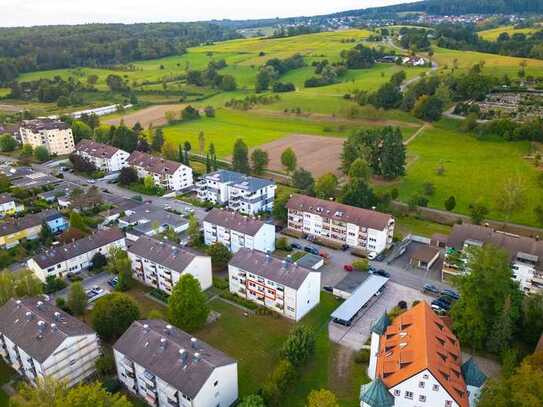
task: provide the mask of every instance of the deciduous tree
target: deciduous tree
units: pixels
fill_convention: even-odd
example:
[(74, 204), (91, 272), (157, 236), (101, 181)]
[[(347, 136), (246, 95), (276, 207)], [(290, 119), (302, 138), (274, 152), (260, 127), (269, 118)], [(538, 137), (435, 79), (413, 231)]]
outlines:
[(287, 174), (289, 174), (295, 170), (297, 166), (297, 158), (295, 153), (292, 149), (292, 148), (289, 147), (283, 151), (281, 155), (281, 163), (287, 172)]
[(314, 186), (314, 180), (312, 174), (308, 171), (303, 168), (298, 168), (293, 172), (292, 177), (292, 185), (296, 188), (302, 191), (307, 194), (312, 194)]
[(306, 407), (339, 407), (335, 394), (330, 391), (326, 389), (322, 389), (318, 390), (312, 390), (308, 396)]
[(199, 281), (190, 274), (184, 274), (178, 281), (173, 289), (168, 302), (168, 316), (171, 323), (179, 328), (190, 332), (199, 328), (205, 324), (209, 313), (209, 309), (206, 303), (207, 299), (206, 295), (202, 292)]
[(249, 175), (250, 171), (249, 161), (248, 154), (248, 147), (242, 139), (238, 139), (235, 143), (233, 152), (232, 165), (233, 170), (239, 172)]
[(332, 173), (327, 173), (318, 178), (314, 188), (315, 194), (318, 198), (324, 199), (335, 198), (337, 193), (338, 181), (337, 177)]
[(251, 154), (251, 158), (252, 170), (255, 175), (262, 175), (267, 167), (269, 162), (268, 152), (257, 148)]
[(107, 341), (117, 338), (124, 333), (133, 322), (140, 318), (140, 312), (137, 304), (132, 298), (125, 294), (117, 292), (114, 292), (98, 299), (91, 313), (91, 322), (93, 327), (100, 336)]

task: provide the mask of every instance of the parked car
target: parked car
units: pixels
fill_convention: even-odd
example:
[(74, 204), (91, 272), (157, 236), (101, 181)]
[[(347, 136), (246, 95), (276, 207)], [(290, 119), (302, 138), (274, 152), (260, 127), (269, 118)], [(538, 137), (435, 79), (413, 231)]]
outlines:
[(310, 246), (305, 246), (304, 249), (305, 252), (310, 253), (315, 255), (319, 255), (319, 251), (315, 248)]
[(442, 308), (438, 305), (434, 304), (431, 305), (432, 310), (434, 310), (437, 314), (441, 315), (445, 315), (447, 312), (447, 310)]
[(441, 294), (446, 295), (450, 297), (455, 300), (458, 300), (460, 297), (460, 295), (456, 292), (454, 290), (448, 289), (443, 289), (441, 292)]
[(437, 300), (432, 301), (431, 305), (435, 305), (445, 310), (450, 310), (451, 306), (451, 304), (444, 301), (440, 299), (435, 299)]
[(435, 285), (431, 284), (424, 284), (423, 288), (423, 292), (426, 292), (435, 295), (439, 295), (440, 293), (440, 291)]
[(390, 278), (391, 274), (382, 269), (376, 270), (373, 274), (388, 278)]
[(368, 268), (368, 272), (369, 274), (373, 274), (378, 270), (375, 267), (371, 266), (369, 266)]
[(342, 252), (343, 251), (347, 251), (349, 248), (349, 246), (345, 244), (344, 243), (341, 247)]
[(323, 258), (328, 259), (330, 258), (330, 255), (328, 253), (324, 252), (320, 252), (319, 255), (319, 256)]
[(382, 253), (378, 255), (375, 259), (375, 261), (381, 262), (385, 260), (386, 256)]
[(292, 242), (290, 245), (293, 249), (300, 250), (304, 249), (303, 248), (302, 245), (296, 242)]
[(333, 287), (329, 286), (324, 286), (323, 289), (328, 292), (333, 292)]
[(96, 293), (98, 295), (103, 293), (104, 291), (104, 289), (100, 287), (96, 286), (92, 288), (92, 291)]
[(344, 265), (344, 267), (343, 267), (345, 271), (350, 272), (354, 271), (353, 270), (353, 266), (351, 265)]
[(118, 277), (116, 276), (112, 278), (113, 279), (108, 280), (108, 285), (109, 285), (113, 288), (115, 288), (118, 282)]
[(368, 252), (367, 258), (370, 260), (375, 260), (377, 256), (377, 253), (375, 252), (370, 252), (369, 254)]

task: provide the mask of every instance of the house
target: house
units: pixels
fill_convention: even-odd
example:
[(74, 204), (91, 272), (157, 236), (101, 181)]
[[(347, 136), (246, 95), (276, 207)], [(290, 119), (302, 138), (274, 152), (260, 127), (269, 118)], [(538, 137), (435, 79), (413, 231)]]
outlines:
[(162, 233), (170, 229), (176, 233), (180, 233), (188, 229), (189, 224), (187, 220), (180, 215), (173, 213), (167, 211), (150, 203), (144, 203), (131, 209), (124, 210), (125, 216), (119, 218), (119, 226), (126, 229), (127, 237), (130, 240), (137, 240), (139, 236), (154, 236), (159, 233)]
[(0, 225), (0, 247), (8, 249), (18, 245), (21, 240), (26, 239), (30, 240), (37, 239), (42, 229), (43, 222), (48, 218), (53, 216), (61, 216), (56, 210), (46, 210), (39, 213), (27, 215), (21, 218), (4, 220)]
[(62, 233), (69, 228), (69, 222), (67, 218), (59, 212), (54, 212), (44, 217), (44, 221), (50, 231), (54, 234)]
[(49, 203), (54, 203), (55, 201), (61, 206), (69, 206), (69, 200), (67, 199), (74, 190), (83, 188), (77, 184), (68, 181), (64, 181), (55, 186), (54, 188), (48, 191), (42, 192), (38, 194), (39, 198), (44, 200)]
[(130, 154), (127, 152), (110, 145), (95, 142), (94, 140), (82, 139), (77, 145), (75, 149), (75, 153), (87, 161), (91, 163), (98, 169), (107, 173), (119, 171), (128, 165), (127, 161)]
[(36, 274), (40, 280), (45, 281), (49, 276), (64, 277), (69, 273), (78, 273), (92, 265), (92, 259), (95, 254), (100, 253), (107, 257), (111, 248), (116, 247), (126, 249), (125, 236), (119, 229), (112, 228), (100, 230), (84, 238), (62, 246), (56, 246), (48, 249), (41, 253), (34, 256), (27, 261), (27, 267)]
[(0, 308), (0, 353), (5, 362), (31, 383), (35, 385), (38, 378), (50, 377), (65, 381), (68, 386), (72, 386), (86, 379), (95, 373), (95, 364), (100, 355), (100, 348), (99, 341), (95, 332), (83, 322), (58, 308), (51, 303), (40, 298), (32, 298), (16, 299), (12, 298)]
[(543, 242), (532, 238), (520, 236), (495, 230), (489, 227), (469, 224), (456, 224), (448, 236), (446, 252), (441, 276), (445, 280), (453, 276), (469, 272), (466, 268), (467, 258), (466, 250), (472, 247), (482, 247), (486, 245), (492, 245), (505, 251), (511, 264), (514, 278), (519, 282), (521, 290), (527, 293), (537, 293), (543, 291)]
[(441, 253), (439, 249), (435, 247), (424, 245), (418, 245), (410, 256), (410, 263), (413, 267), (424, 269), (429, 271), (439, 258)]
[(335, 202), (302, 195), (294, 195), (288, 202), (286, 206), (288, 210), (288, 229), (302, 235), (308, 235), (326, 242), (327, 241), (337, 245), (343, 245), (366, 252), (374, 252), (378, 254), (389, 248), (392, 244), (395, 222), (393, 217), (387, 214), (371, 210), (359, 208)]
[(211, 287), (212, 283), (212, 271), (211, 258), (200, 254), (190, 249), (179, 246), (168, 242), (156, 240), (146, 236), (142, 236), (135, 242), (130, 245), (127, 251), (128, 255), (131, 260), (133, 276), (146, 285), (162, 290), (168, 294), (171, 294), (173, 288), (181, 276), (185, 274), (190, 274), (198, 280), (203, 291)]
[(486, 379), (472, 358), (462, 366), (462, 354), (459, 341), (439, 316), (435, 314), (427, 303), (423, 301), (397, 317), (391, 322), (385, 313), (372, 327), (371, 332), (370, 359), (367, 373), (372, 382), (361, 386), (360, 401), (361, 407), (376, 407), (384, 406), (409, 407), (422, 405), (448, 407), (469, 407), (474, 406)]
[(66, 155), (72, 153), (75, 147), (72, 131), (69, 125), (59, 120), (54, 119), (42, 118), (43, 119), (24, 120), (19, 129), (22, 144), (28, 144), (35, 148), (41, 146), (46, 148), (50, 155)]
[(62, 182), (62, 179), (46, 174), (42, 172), (32, 172), (28, 174), (21, 177), (18, 177), (11, 180), (12, 187), (27, 190), (33, 190), (40, 189), (46, 187), (53, 186)]
[(9, 215), (13, 215), (24, 210), (24, 205), (16, 203), (15, 199), (8, 193), (0, 194), (0, 217), (4, 217)]
[(187, 333), (160, 320), (144, 320), (134, 322), (113, 346), (114, 357), (119, 381), (132, 393), (140, 397), (152, 406), (229, 407), (238, 400), (238, 384), (237, 361)]
[(262, 212), (272, 211), (275, 194), (276, 186), (274, 182), (227, 170), (220, 170), (206, 175), (197, 183), (197, 191), (199, 199), (210, 201), (217, 204), (226, 205), (231, 209), (249, 215), (253, 215)]
[(137, 172), (139, 178), (143, 178), (150, 175), (154, 178), (155, 184), (169, 190), (177, 191), (189, 188), (193, 185), (193, 177), (191, 168), (183, 164), (147, 154), (139, 151), (134, 151), (129, 157), (127, 161), (128, 165), (134, 168)]
[(321, 276), (319, 272), (302, 267), (288, 259), (282, 260), (259, 251), (242, 248), (233, 256), (228, 266), (230, 292), (264, 307), (268, 308), (290, 319), (298, 321), (320, 303)]
[(205, 245), (211, 245), (218, 242), (228, 247), (231, 252), (236, 253), (240, 248), (244, 248), (258, 250), (262, 252), (271, 252), (275, 251), (275, 226), (237, 213), (219, 209), (212, 209), (203, 220), (204, 238)]

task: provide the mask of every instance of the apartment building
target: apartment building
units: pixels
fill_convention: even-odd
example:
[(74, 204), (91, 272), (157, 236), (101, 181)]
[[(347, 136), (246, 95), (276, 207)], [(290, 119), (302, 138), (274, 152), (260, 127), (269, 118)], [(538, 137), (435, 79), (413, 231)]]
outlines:
[(220, 170), (206, 175), (197, 183), (197, 188), (198, 198), (204, 200), (223, 205), (227, 205), (229, 209), (249, 215), (253, 215), (262, 212), (272, 211), (276, 188), (275, 183), (269, 180), (249, 176), (236, 172), (225, 170)]
[(469, 247), (482, 247), (486, 245), (491, 245), (499, 248), (507, 252), (514, 278), (519, 283), (521, 290), (527, 293), (537, 293), (543, 291), (543, 242), (535, 239), (498, 231), (488, 227), (469, 224), (456, 224), (447, 238), (445, 257), (441, 276), (445, 280), (451, 277), (468, 272), (467, 265)]
[(35, 385), (38, 378), (49, 377), (64, 381), (70, 386), (77, 384), (95, 373), (95, 364), (100, 354), (100, 347), (96, 333), (80, 320), (68, 314), (42, 298), (26, 298), (22, 299), (11, 299), (0, 308), (0, 354), (5, 362), (31, 383)]
[(321, 276), (319, 272), (302, 267), (288, 259), (282, 260), (261, 252), (242, 248), (233, 257), (229, 263), (228, 269), (229, 275), (229, 288), (230, 292), (264, 307), (268, 308), (290, 319), (297, 321), (301, 319), (320, 302)]
[(4, 217), (6, 216), (13, 215), (24, 210), (24, 205), (20, 204), (17, 204), (16, 200), (8, 193), (0, 194), (0, 217)]
[(359, 208), (331, 201), (324, 200), (303, 195), (294, 195), (288, 202), (286, 206), (288, 210), (288, 228), (293, 231), (337, 244), (345, 245), (350, 247), (368, 252), (380, 253), (391, 246), (393, 238), (395, 223), (394, 218), (390, 215), (372, 210)]
[(54, 119), (42, 118), (43, 119), (24, 120), (19, 129), (22, 144), (28, 144), (35, 148), (41, 146), (45, 147), (50, 155), (66, 155), (72, 153), (75, 147), (72, 131), (69, 125), (59, 120)]
[(180, 233), (188, 229), (189, 224), (187, 220), (180, 215), (167, 211), (150, 203), (144, 203), (136, 207), (124, 210), (124, 216), (119, 218), (119, 226), (125, 229), (128, 240), (136, 240), (141, 236), (154, 236), (159, 233), (162, 233), (169, 229), (173, 230), (176, 233)]
[(193, 176), (191, 168), (183, 164), (147, 154), (139, 151), (134, 151), (129, 157), (127, 161), (128, 165), (132, 167), (137, 171), (138, 177), (143, 178), (147, 176), (151, 176), (155, 179), (155, 184), (169, 190), (178, 191), (191, 187), (193, 184)]
[(205, 245), (211, 245), (218, 242), (228, 247), (231, 252), (236, 253), (240, 248), (244, 248), (266, 252), (271, 252), (275, 251), (275, 228), (273, 224), (269, 224), (237, 213), (219, 209), (212, 209), (203, 220), (204, 238)]
[(164, 241), (157, 240), (146, 236), (142, 236), (134, 243), (130, 245), (127, 251), (132, 263), (133, 276), (143, 283), (149, 286), (160, 289), (170, 295), (173, 288), (181, 276), (189, 273), (199, 281), (202, 290), (206, 290), (212, 286), (212, 269), (211, 258), (208, 256), (204, 256), (188, 248), (184, 248), (180, 246)]
[(48, 218), (51, 221), (63, 216), (58, 211), (54, 210), (46, 210), (35, 214), (30, 214), (23, 217), (4, 220), (0, 225), (0, 247), (7, 249), (17, 246), (23, 239), (31, 240), (38, 239), (44, 223)]
[(385, 313), (372, 327), (368, 375), (373, 382), (362, 385), (360, 395), (360, 407), (394, 406), (399, 407), (427, 406), (432, 407), (471, 407), (475, 405), (486, 378), (472, 358), (462, 365), (462, 355), (459, 341), (443, 321), (435, 314), (424, 300), (391, 321)]
[(110, 145), (95, 142), (87, 139), (82, 139), (77, 145), (75, 149), (75, 153), (87, 161), (91, 163), (98, 169), (107, 173), (119, 171), (128, 165), (127, 161), (130, 154), (127, 152)]
[(31, 258), (27, 262), (27, 267), (34, 272), (39, 279), (45, 282), (47, 277), (52, 276), (63, 278), (67, 273), (78, 273), (92, 265), (92, 257), (98, 252), (107, 257), (112, 247), (126, 248), (124, 233), (115, 228), (100, 230), (84, 238), (62, 246), (54, 246)]
[(144, 320), (134, 322), (113, 346), (118, 378), (123, 385), (132, 393), (142, 398), (149, 406), (166, 407), (227, 407), (232, 405), (238, 400), (238, 384), (237, 361), (187, 333), (160, 320)]

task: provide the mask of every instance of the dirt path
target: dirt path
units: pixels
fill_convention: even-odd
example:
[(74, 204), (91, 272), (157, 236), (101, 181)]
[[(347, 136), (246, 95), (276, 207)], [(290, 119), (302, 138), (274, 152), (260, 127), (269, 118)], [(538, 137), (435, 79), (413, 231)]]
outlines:
[(138, 121), (144, 129), (151, 125), (154, 127), (164, 125), (168, 122), (165, 117), (165, 112), (171, 111), (179, 114), (186, 104), (168, 104), (164, 105), (155, 105), (133, 112), (128, 113), (116, 118), (112, 119), (106, 121), (106, 124), (118, 126), (123, 119), (126, 126), (133, 127)]
[(420, 134), (427, 128), (430, 126), (428, 124), (424, 124), (422, 127), (404, 142), (404, 145), (408, 145)]

